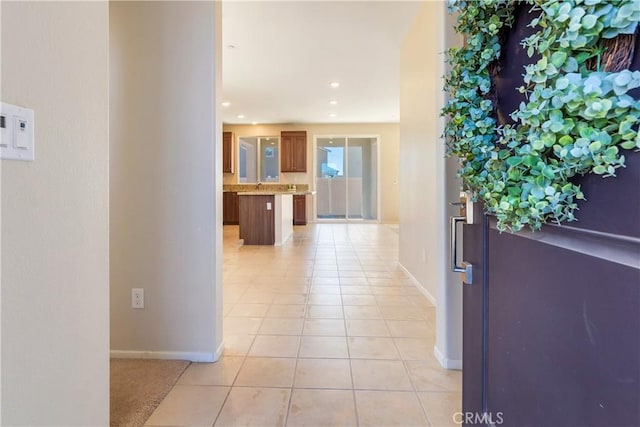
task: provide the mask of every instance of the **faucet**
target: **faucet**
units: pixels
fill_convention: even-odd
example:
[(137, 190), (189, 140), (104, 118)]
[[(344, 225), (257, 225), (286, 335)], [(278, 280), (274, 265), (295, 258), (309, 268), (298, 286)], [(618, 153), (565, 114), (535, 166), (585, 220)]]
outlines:
[(256, 185), (256, 190), (259, 190), (261, 185), (263, 184), (260, 182), (259, 181)]

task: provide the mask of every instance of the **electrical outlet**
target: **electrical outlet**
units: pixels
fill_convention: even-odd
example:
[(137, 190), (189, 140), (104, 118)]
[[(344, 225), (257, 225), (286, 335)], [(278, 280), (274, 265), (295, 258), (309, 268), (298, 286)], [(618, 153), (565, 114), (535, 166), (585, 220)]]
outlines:
[(144, 289), (142, 288), (132, 288), (132, 308), (137, 308), (141, 309), (144, 308)]

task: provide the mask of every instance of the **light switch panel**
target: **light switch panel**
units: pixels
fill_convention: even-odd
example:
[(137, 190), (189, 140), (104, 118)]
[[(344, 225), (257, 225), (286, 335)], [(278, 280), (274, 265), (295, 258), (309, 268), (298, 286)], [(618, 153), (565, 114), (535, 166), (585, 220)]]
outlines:
[(267, 202), (267, 210), (272, 210), (272, 204), (271, 202)]
[(0, 103), (0, 158), (4, 159), (28, 161), (33, 161), (35, 157), (35, 149), (34, 138), (35, 132), (34, 111), (30, 109), (5, 103)]

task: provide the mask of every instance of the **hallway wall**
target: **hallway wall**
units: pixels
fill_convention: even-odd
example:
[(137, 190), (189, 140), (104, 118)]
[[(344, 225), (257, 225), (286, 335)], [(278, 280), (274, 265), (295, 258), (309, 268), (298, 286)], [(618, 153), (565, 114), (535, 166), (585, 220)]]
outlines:
[(1, 6), (1, 73), (2, 101), (35, 109), (35, 162), (1, 161), (2, 255), (1, 347), (2, 425), (62, 425), (66, 426), (109, 425), (108, 306), (108, 130), (108, 2), (3, 2)]
[[(222, 343), (221, 192), (221, 129), (217, 112), (220, 84), (220, 2), (204, 1), (200, 2), (110, 2), (111, 140), (110, 184), (111, 244), (111, 351), (115, 356), (177, 358), (206, 361), (215, 360)], [(131, 309), (131, 288), (144, 288), (145, 309)]]
[(437, 319), (436, 354), (443, 366), (456, 369), (461, 362), (461, 307), (462, 297), (459, 277), (448, 270), (448, 216), (457, 212), (448, 203), (457, 201), (460, 188), (459, 180), (455, 176), (456, 160), (445, 158), (445, 144), (441, 137), (444, 123), (439, 113), (445, 102), (442, 77), (445, 71), (445, 49), (463, 42), (452, 30), (455, 19), (448, 16), (445, 1), (425, 1), (403, 44), (401, 55), (401, 72), (400, 175), (400, 262), (437, 305)]

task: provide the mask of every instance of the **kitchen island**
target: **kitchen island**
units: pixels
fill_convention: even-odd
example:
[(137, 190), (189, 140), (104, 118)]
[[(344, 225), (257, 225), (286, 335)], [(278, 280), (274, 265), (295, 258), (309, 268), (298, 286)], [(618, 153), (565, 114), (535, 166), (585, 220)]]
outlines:
[(249, 192), (238, 192), (239, 202), (239, 227), (240, 239), (244, 240), (244, 245), (282, 245), (293, 233), (293, 192), (273, 192), (259, 191)]

